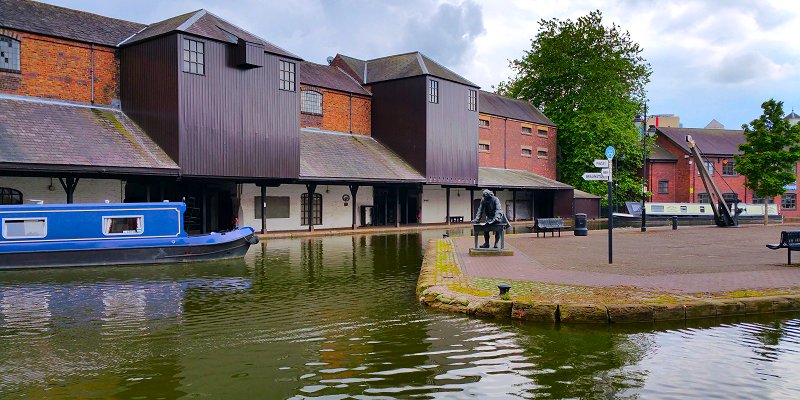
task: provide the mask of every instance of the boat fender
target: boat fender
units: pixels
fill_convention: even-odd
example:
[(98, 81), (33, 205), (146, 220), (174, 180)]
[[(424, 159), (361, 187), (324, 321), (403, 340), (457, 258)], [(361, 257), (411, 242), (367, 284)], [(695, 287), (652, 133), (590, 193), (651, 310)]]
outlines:
[(245, 240), (252, 245), (254, 245), (258, 243), (259, 241), (258, 237), (254, 236), (256, 235), (251, 234), (246, 237)]

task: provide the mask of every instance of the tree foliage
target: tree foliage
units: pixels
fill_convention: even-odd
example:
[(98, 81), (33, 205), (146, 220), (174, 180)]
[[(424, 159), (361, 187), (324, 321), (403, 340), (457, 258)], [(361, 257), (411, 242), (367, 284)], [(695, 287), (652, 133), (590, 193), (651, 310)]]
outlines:
[(645, 97), (644, 89), (651, 73), (650, 66), (641, 55), (642, 49), (631, 40), (629, 33), (615, 24), (604, 26), (601, 11), (594, 11), (575, 20), (541, 20), (539, 31), (522, 58), (510, 62), (515, 75), (498, 86), (498, 93), (527, 100), (544, 112), (558, 127), (559, 157), (558, 161), (559, 179), (580, 189), (600, 195), (606, 193), (606, 183), (601, 181), (584, 181), (581, 176), (585, 172), (598, 170), (592, 164), (594, 159), (604, 158), (604, 149), (609, 145), (616, 147), (618, 169), (613, 173), (619, 185), (617, 200), (640, 192), (640, 179), (636, 175), (642, 166), (642, 152), (640, 136), (633, 124), (632, 119), (642, 108)]
[[(753, 191), (755, 197), (769, 198), (784, 194), (784, 186), (793, 183), (796, 179), (794, 167), (800, 159), (800, 124), (793, 126), (784, 118), (783, 102), (771, 99), (761, 104), (764, 113), (758, 118), (742, 126), (746, 142), (739, 145), (740, 155), (735, 155), (735, 170), (746, 178), (745, 186)], [(765, 223), (767, 210), (765, 206)]]

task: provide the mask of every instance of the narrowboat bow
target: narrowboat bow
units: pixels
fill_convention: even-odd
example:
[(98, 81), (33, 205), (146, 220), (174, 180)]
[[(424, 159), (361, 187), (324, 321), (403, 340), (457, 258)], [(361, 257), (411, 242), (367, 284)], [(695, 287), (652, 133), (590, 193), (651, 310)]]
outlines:
[(0, 240), (0, 269), (139, 264), (152, 264), (222, 259), (243, 257), (251, 245), (259, 242), (251, 227), (238, 228), (228, 232), (189, 236), (184, 229), (184, 214), (186, 207), (184, 203), (164, 202), (158, 203), (12, 205), (0, 207), (0, 222), (2, 229)]

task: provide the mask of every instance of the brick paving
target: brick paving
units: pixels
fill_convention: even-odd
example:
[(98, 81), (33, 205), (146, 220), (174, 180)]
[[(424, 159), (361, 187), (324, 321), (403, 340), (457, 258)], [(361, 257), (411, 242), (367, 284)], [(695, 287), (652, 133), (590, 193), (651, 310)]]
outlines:
[(786, 266), (786, 250), (768, 250), (765, 243), (778, 243), (781, 230), (800, 230), (800, 224), (769, 225), (771, 226), (749, 225), (736, 228), (698, 227), (683, 227), (675, 231), (665, 228), (652, 228), (643, 233), (636, 229), (621, 229), (614, 232), (614, 265), (607, 264), (607, 231), (590, 231), (588, 237), (577, 237), (568, 232), (561, 237), (536, 238), (533, 234), (509, 235), (506, 239), (506, 247), (515, 251), (515, 256), (497, 257), (470, 257), (467, 252), (472, 243), (472, 237), (452, 238), (462, 273), (469, 278), (491, 278), (570, 285), (602, 287), (627, 286), (650, 291), (681, 293), (708, 293), (800, 287), (800, 253), (796, 257), (797, 266)]

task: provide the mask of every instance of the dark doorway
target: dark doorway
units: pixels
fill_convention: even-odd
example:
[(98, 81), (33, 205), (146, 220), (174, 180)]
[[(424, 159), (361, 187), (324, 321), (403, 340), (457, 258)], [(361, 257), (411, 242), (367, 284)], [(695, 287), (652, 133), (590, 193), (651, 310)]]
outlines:
[(554, 190), (533, 190), (534, 214), (534, 218), (550, 218), (554, 217)]
[[(413, 186), (402, 187), (376, 186), (373, 190), (373, 225), (393, 225), (399, 220), (399, 224), (412, 224), (419, 223), (420, 211), (420, 188)], [(399, 216), (398, 213), (398, 201), (399, 203)]]

